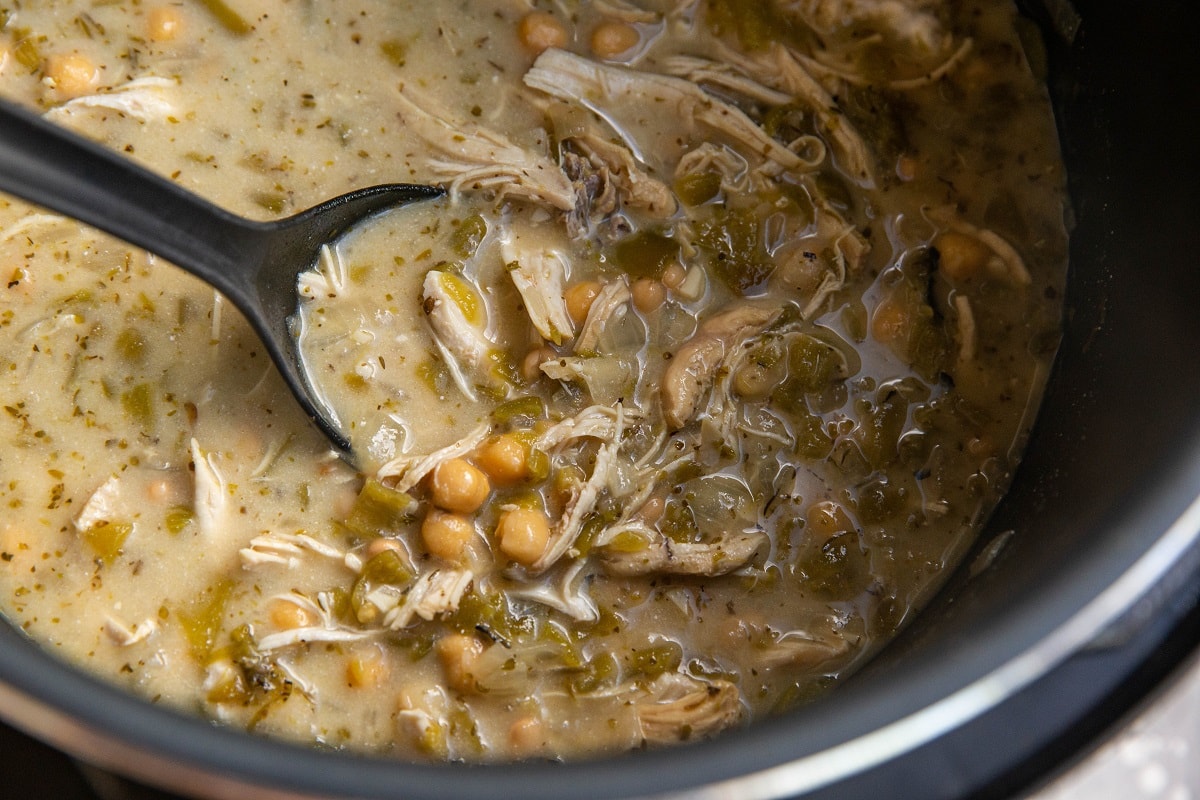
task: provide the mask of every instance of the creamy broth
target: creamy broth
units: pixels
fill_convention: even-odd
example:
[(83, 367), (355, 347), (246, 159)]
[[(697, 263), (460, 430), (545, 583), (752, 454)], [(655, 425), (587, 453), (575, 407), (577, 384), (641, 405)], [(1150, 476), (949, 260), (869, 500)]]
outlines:
[(15, 4), (3, 12), (0, 77), (4, 92), (237, 212), (264, 219), (296, 211), (341, 191), (387, 181), (442, 183), (447, 197), (382, 214), (338, 243), (301, 280), (301, 344), (309, 371), (352, 438), (356, 465), (340, 460), (297, 410), (244, 321), (219, 296), (170, 265), (71, 222), (12, 201), (0, 209), (2, 408), (0, 419), (0, 601), (6, 616), (51, 650), (145, 697), (267, 735), (411, 758), (486, 760), (584, 755), (702, 738), (807, 701), (876, 653), (943, 581), (1002, 494), (1021, 453), (1057, 341), (1066, 252), (1063, 179), (1048, 103), (1029, 66), (1009, 3), (838, 0), (764, 3), (291, 2), (251, 0), (227, 4)]

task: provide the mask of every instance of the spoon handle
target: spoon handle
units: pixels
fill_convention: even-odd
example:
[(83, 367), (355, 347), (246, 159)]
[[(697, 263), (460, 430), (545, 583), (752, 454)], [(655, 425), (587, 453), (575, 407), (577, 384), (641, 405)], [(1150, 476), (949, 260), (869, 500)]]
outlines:
[(240, 266), (258, 259), (246, 260), (245, 248), (255, 246), (261, 237), (254, 236), (255, 223), (233, 215), (141, 167), (129, 159), (11, 104), (0, 100), (0, 190), (88, 224), (157, 255), (207, 280), (226, 295), (245, 294), (253, 277), (242, 273)]

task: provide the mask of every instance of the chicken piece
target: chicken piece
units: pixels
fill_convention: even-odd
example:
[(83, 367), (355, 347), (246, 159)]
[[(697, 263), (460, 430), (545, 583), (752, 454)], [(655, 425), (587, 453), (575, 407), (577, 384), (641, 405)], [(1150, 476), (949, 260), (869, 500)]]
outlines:
[(910, 47), (925, 52), (935, 52), (943, 48), (947, 35), (932, 10), (937, 6), (936, 0), (789, 0), (780, 4), (782, 9), (800, 16), (803, 21), (820, 33), (833, 34), (846, 29), (858, 29), (864, 26), (869, 26)]
[(146, 640), (158, 630), (158, 622), (150, 617), (130, 626), (114, 616), (110, 615), (104, 619), (104, 631), (117, 646), (127, 647)]
[(574, 346), (575, 353), (590, 354), (596, 352), (601, 334), (610, 320), (615, 319), (624, 313), (632, 297), (626, 276), (621, 277), (605, 284), (591, 304)]
[(491, 429), (489, 423), (484, 423), (474, 429), (458, 441), (423, 456), (404, 455), (396, 458), (380, 467), (375, 477), (400, 492), (407, 492), (415, 486), (441, 463), (464, 456), (476, 449), (487, 437)]
[(569, 236), (574, 240), (592, 234), (598, 221), (607, 218), (616, 210), (618, 203), (618, 193), (610, 171), (604, 166), (598, 168), (586, 156), (564, 149), (562, 156), (562, 165), (564, 172), (571, 181), (576, 194), (575, 209), (565, 218)]
[(507, 590), (510, 597), (539, 603), (561, 612), (580, 622), (594, 622), (600, 618), (597, 606), (587, 592), (588, 576), (581, 574), (587, 562), (582, 559), (570, 565), (554, 580), (542, 580), (537, 583)]
[(1016, 249), (1005, 239), (993, 231), (977, 227), (959, 218), (952, 207), (930, 208), (926, 213), (930, 220), (946, 229), (975, 239), (991, 253), (984, 264), (991, 275), (1016, 287), (1025, 287), (1031, 285), (1032, 277), (1023, 259)]
[(584, 521), (594, 508), (601, 491), (610, 483), (612, 471), (616, 468), (617, 455), (620, 449), (625, 428), (625, 417), (623, 407), (617, 404), (612, 438), (601, 446), (595, 456), (592, 472), (587, 481), (573, 487), (561, 517), (552, 530), (545, 553), (530, 567), (530, 572), (537, 575), (549, 568), (569, 551), (582, 531)]
[(545, 452), (550, 452), (573, 440), (584, 437), (596, 438), (606, 442), (618, 441), (626, 421), (638, 419), (640, 415), (635, 409), (627, 409), (594, 404), (584, 409), (574, 417), (567, 418), (546, 429), (536, 441), (535, 447)]
[(309, 552), (338, 561), (345, 561), (346, 553), (323, 543), (306, 534), (301, 533), (290, 534), (273, 531), (252, 538), (249, 546), (238, 551), (244, 567), (250, 568), (267, 564), (281, 565), (293, 570), (297, 567), (305, 553)]
[(144, 76), (103, 92), (80, 96), (47, 111), (43, 117), (60, 124), (67, 123), (82, 112), (96, 109), (109, 112), (115, 111), (144, 123), (154, 121), (164, 120), (175, 112), (176, 108), (170, 97), (170, 92), (178, 86), (178, 81), (155, 76)]
[[(672, 126), (657, 125), (660, 114), (675, 114), (693, 132), (692, 143), (707, 140), (714, 135), (722, 137), (757, 163), (768, 162), (779, 170), (809, 172), (820, 165), (802, 157), (768, 135), (740, 110), (707, 94), (698, 86), (683, 79), (597, 63), (561, 50), (551, 49), (544, 52), (525, 75), (525, 84), (559, 99), (579, 103), (612, 123), (635, 158), (653, 169), (669, 175), (691, 142), (682, 140)], [(660, 112), (647, 116), (645, 108), (654, 108)]]
[(594, 166), (606, 168), (624, 206), (642, 211), (653, 218), (668, 218), (679, 208), (674, 192), (662, 182), (652, 177), (641, 168), (631, 152), (626, 148), (594, 134), (586, 134), (569, 140), (587, 156)]
[(749, 173), (749, 165), (745, 159), (728, 148), (708, 142), (704, 142), (683, 156), (677, 166), (675, 173), (676, 181), (688, 175), (710, 172), (714, 172), (720, 175), (723, 188), (737, 192), (750, 191), (747, 181)]
[(345, 290), (347, 279), (346, 270), (337, 249), (328, 245), (323, 245), (320, 250), (316, 268), (300, 273), (298, 277), (298, 293), (301, 300), (313, 300), (319, 298), (333, 299), (338, 297)]
[(662, 60), (662, 66), (668, 74), (716, 86), (768, 106), (783, 106), (793, 101), (792, 95), (769, 86), (750, 77), (737, 69), (725, 64), (694, 56), (676, 55)]
[(780, 309), (746, 305), (742, 305), (712, 317), (701, 324), (695, 335), (676, 352), (664, 372), (660, 392), (664, 418), (672, 430), (681, 428), (691, 420), (714, 382), (719, 368), (728, 355), (747, 339), (764, 331), (780, 314)]
[(471, 287), (461, 278), (454, 274), (437, 270), (429, 270), (423, 283), (422, 306), (434, 335), (435, 342), (452, 377), (462, 393), (473, 402), (476, 398), (475, 385), (497, 386), (501, 381), (494, 371), (494, 363), (490, 356), (496, 345), (484, 334), (482, 305)]
[(767, 647), (760, 662), (763, 666), (770, 667), (786, 666), (804, 668), (815, 668), (841, 657), (849, 651), (849, 645), (844, 638), (823, 639), (814, 637), (804, 632), (797, 631), (784, 634), (776, 641)]
[[(725, 534), (714, 541), (697, 543), (689, 542), (676, 542), (641, 523), (629, 523), (609, 530), (596, 539), (595, 546), (601, 549), (602, 564), (609, 573), (625, 576), (664, 574), (714, 577), (727, 574), (744, 566), (767, 540), (767, 535), (758, 530)], [(630, 550), (624, 547), (606, 547), (622, 534), (634, 536), (646, 543), (643, 548)]]
[(737, 686), (727, 681), (718, 679), (706, 681), (690, 677), (681, 673), (666, 673), (654, 680), (641, 695), (631, 702), (645, 742), (652, 744), (667, 744), (712, 735), (734, 724), (742, 714), (741, 699)]
[(575, 205), (575, 193), (570, 181), (559, 166), (545, 156), (525, 150), (497, 133), (464, 121), (453, 120), (429, 101), (414, 102), (412, 89), (403, 89), (397, 98), (403, 123), (435, 150), (445, 154), (449, 159), (429, 159), (427, 163), (436, 173), (451, 180), (448, 193), (455, 200), (463, 188), (495, 189), (500, 198), (512, 197), (545, 204), (564, 211), (571, 211)]
[(560, 251), (536, 239), (530, 231), (517, 232), (506, 228), (500, 235), (501, 254), (513, 282), (521, 296), (527, 313), (536, 330), (546, 340), (558, 345), (574, 336), (574, 329), (564, 297), (564, 286), (567, 270), (565, 258)]
[(968, 364), (974, 361), (977, 350), (977, 327), (972, 307), (969, 298), (964, 295), (955, 295), (954, 300), (954, 306), (956, 313), (959, 344), (958, 360), (960, 364)]
[(116, 476), (111, 476), (96, 489), (88, 499), (74, 520), (74, 525), (77, 531), (82, 533), (104, 523), (113, 521), (116, 504), (121, 493), (120, 484)]
[(194, 471), (194, 490), (193, 509), (198, 528), (203, 536), (210, 537), (217, 536), (224, 524), (227, 511), (229, 495), (226, 482), (216, 465), (217, 459), (213, 453), (204, 454), (196, 440), (192, 439), (190, 444)]
[(668, 62), (667, 67), (685, 71), (681, 73), (687, 79), (750, 92), (752, 86), (761, 86), (750, 98), (772, 90), (785, 99), (772, 105), (778, 106), (797, 101), (812, 110), (821, 132), (829, 142), (835, 157), (844, 171), (865, 185), (870, 185), (873, 180), (872, 158), (862, 137), (842, 113), (832, 96), (783, 45), (776, 43), (763, 53), (751, 55), (726, 47), (721, 49), (722, 62), (706, 62), (702, 59), (692, 58)]
[(438, 616), (454, 612), (458, 607), (462, 597), (473, 581), (474, 575), (469, 569), (445, 568), (432, 570), (420, 576), (409, 590), (401, 603), (386, 614), (383, 621), (384, 626), (392, 630), (399, 630), (410, 624), (415, 616), (428, 622)]
[(573, 381), (581, 383), (585, 386), (593, 402), (600, 404), (611, 404), (633, 393), (637, 382), (638, 372), (637, 362), (630, 358), (621, 358), (613, 356), (598, 356), (594, 357), (563, 357), (550, 359), (541, 364), (540, 369), (546, 376), (559, 381)]
[(264, 654), (277, 650), (310, 643), (334, 643), (359, 641), (377, 636), (379, 632), (341, 627), (310, 626), (294, 628), (266, 635), (257, 641), (257, 649)]

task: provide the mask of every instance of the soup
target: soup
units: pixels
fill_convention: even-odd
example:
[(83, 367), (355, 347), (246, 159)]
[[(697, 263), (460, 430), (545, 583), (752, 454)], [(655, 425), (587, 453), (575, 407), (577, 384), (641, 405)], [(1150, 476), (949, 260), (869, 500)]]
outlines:
[(51, 650), (145, 697), (259, 733), (410, 758), (477, 760), (574, 757), (704, 738), (821, 694), (882, 647), (955, 565), (1009, 482), (1057, 344), (1066, 251), (1062, 171), (1036, 55), (1010, 5), (984, 2), (576, 3), (205, 2), (180, 5), (41, 4), (5, 12), (4, 91), (239, 213), (267, 219), (356, 187), (389, 181), (441, 182), (445, 198), (385, 213), (335, 245), (301, 279), (297, 331), (308, 370), (352, 439), (355, 465), (338, 457), (296, 409), (249, 329), (221, 297), (171, 266), (70, 221), (11, 202), (2, 210), (4, 384), (0, 595), (6, 616)]

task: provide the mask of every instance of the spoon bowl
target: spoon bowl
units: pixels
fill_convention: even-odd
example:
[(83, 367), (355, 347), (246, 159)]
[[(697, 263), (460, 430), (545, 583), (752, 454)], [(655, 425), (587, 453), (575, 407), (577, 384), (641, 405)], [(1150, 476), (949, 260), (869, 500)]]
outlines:
[(297, 276), (315, 265), (322, 248), (371, 215), (393, 207), (442, 195), (442, 188), (413, 184), (379, 185), (344, 194), (289, 217), (271, 222), (252, 221), (228, 212), (111, 151), (9, 103), (0, 101), (0, 190), (92, 226), (161, 257), (209, 283), (239, 309), (261, 340), (299, 405), (344, 457), (352, 458), (350, 442), (338, 418), (309, 379), (303, 367), (293, 322), (298, 308)]

